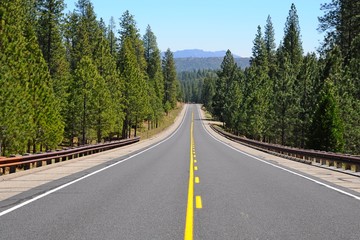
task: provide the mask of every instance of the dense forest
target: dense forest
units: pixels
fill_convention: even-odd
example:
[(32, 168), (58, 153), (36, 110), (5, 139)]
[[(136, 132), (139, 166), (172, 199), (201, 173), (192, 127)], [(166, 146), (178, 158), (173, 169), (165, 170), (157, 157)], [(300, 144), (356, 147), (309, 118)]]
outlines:
[(356, 154), (360, 154), (360, 16), (360, 0), (333, 0), (320, 6), (324, 13), (319, 19), (319, 30), (326, 36), (317, 53), (303, 53), (298, 14), (295, 5), (291, 6), (285, 25), (283, 38), (280, 44), (276, 47), (274, 30), (270, 15), (267, 19), (264, 30), (259, 25), (253, 42), (252, 55), (249, 67), (244, 70), (240, 69), (235, 62), (232, 53), (228, 51), (216, 76), (205, 78), (202, 83), (202, 89), (196, 97), (190, 96), (194, 100), (200, 98), (205, 107), (219, 120), (224, 122), (225, 128), (239, 135), (258, 140), (263, 141), (297, 147)]
[(14, 0), (0, 2), (0, 151), (2, 155), (38, 151), (55, 148), (60, 144), (85, 144), (96, 141), (100, 142), (110, 138), (129, 137), (131, 132), (136, 134), (137, 129), (144, 121), (148, 121), (152, 127), (157, 127), (161, 118), (171, 109), (176, 107), (177, 98), (181, 95), (172, 52), (168, 49), (162, 59), (157, 44), (156, 38), (149, 25), (143, 37), (139, 33), (134, 16), (127, 11), (121, 16), (118, 30), (113, 17), (107, 25), (102, 19), (98, 20), (90, 0), (78, 0), (75, 10), (64, 15), (64, 0)]
[[(195, 58), (194, 57), (188, 58), (176, 58), (175, 56), (175, 62), (176, 68), (178, 72), (186, 72), (200, 70), (204, 70), (202, 69), (209, 70), (217, 70), (220, 68), (223, 58), (224, 57), (217, 57)], [(245, 68), (249, 66), (249, 58), (237, 58), (235, 57), (234, 59), (238, 66), (238, 67)]]
[(197, 103), (202, 102), (203, 98), (202, 93), (205, 80), (206, 81), (208, 81), (208, 79), (214, 79), (216, 76), (216, 72), (215, 70), (207, 69), (200, 70), (186, 71), (178, 72), (177, 78), (178, 78), (181, 84), (181, 93), (182, 93), (181, 97), (184, 101), (190, 103), (188, 102)]

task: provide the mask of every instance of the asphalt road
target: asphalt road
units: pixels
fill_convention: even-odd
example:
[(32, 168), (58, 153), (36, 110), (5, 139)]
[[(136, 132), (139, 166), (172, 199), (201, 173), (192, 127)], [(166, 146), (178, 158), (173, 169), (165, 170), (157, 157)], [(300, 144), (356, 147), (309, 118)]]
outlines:
[[(211, 137), (205, 129), (199, 116), (198, 106), (190, 105), (183, 122), (176, 133), (168, 139), (146, 150), (113, 160), (110, 165), (99, 166), (91, 171), (57, 181), (42, 187), (43, 194), (39, 196), (39, 191), (28, 192), (15, 197), (16, 201), (0, 202), (0, 239), (167, 239), (196, 239), (327, 239), (360, 239), (360, 200), (333, 189), (331, 184), (325, 186), (288, 171), (268, 164), (230, 148)], [(191, 230), (189, 234), (184, 233), (187, 226)]]

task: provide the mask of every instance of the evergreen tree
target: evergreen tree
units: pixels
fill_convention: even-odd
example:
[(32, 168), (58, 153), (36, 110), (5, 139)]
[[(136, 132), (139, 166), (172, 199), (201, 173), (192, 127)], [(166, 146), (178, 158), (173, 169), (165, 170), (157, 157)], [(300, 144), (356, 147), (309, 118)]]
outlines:
[[(120, 28), (118, 34), (119, 32), (120, 38), (120, 45), (124, 44), (125, 39), (129, 38), (131, 40), (132, 46), (136, 53), (137, 63), (143, 74), (146, 72), (146, 65), (144, 45), (141, 39), (141, 37), (138, 29), (137, 28), (136, 22), (134, 16), (130, 14), (129, 10), (125, 11), (120, 19)], [(121, 60), (119, 57), (118, 61), (120, 64)]]
[(246, 113), (246, 117), (247, 135), (255, 139), (262, 140), (266, 129), (270, 129), (268, 123), (268, 119), (271, 90), (271, 84), (268, 73), (269, 71), (266, 42), (262, 36), (261, 27), (258, 25), (258, 30), (254, 40), (253, 55), (251, 58), (251, 65), (248, 71), (247, 77), (246, 90), (245, 88), (246, 95), (244, 104)]
[(74, 107), (78, 116), (76, 124), (80, 134), (79, 138), (82, 144), (85, 144), (94, 139), (101, 141), (103, 125), (105, 125), (106, 111), (109, 104), (109, 92), (106, 87), (104, 80), (99, 74), (95, 66), (90, 57), (84, 56), (79, 63), (78, 67), (75, 71), (73, 89), (75, 90), (74, 99)]
[[(301, 96), (299, 88), (302, 84), (299, 79), (299, 74), (302, 63), (303, 55), (300, 31), (299, 20), (296, 8), (294, 4), (292, 4), (285, 25), (284, 39), (282, 49), (283, 53), (282, 55), (288, 60), (289, 68), (285, 69), (278, 68), (279, 71), (288, 71), (285, 73), (280, 73), (280, 78), (283, 74), (288, 76), (282, 76), (287, 80), (279, 80), (288, 83), (280, 90), (288, 93), (282, 93), (286, 98), (287, 103), (283, 104), (281, 115), (285, 114), (287, 116), (280, 116), (283, 120), (287, 119), (291, 125), (286, 127), (288, 129), (284, 129), (285, 125), (281, 127), (282, 136), (281, 140), (282, 144), (286, 144), (294, 146), (299, 146), (299, 136), (301, 135), (301, 131), (300, 112), (301, 114), (300, 103)], [(287, 136), (284, 135), (286, 131)]]
[(31, 129), (33, 128), (31, 119), (32, 115), (32, 109), (29, 101), (30, 97), (26, 81), (28, 73), (27, 64), (27, 52), (26, 47), (27, 41), (23, 33), (24, 20), (25, 11), (20, 0), (2, 1), (0, 3), (0, 92), (0, 155), (7, 155), (11, 153), (24, 152), (28, 140), (32, 135)]
[(311, 124), (313, 117), (313, 113), (315, 112), (316, 104), (318, 100), (320, 89), (322, 85), (319, 76), (319, 70), (317, 57), (314, 53), (310, 54), (309, 52), (304, 58), (303, 63), (300, 70), (299, 79), (300, 84), (298, 89), (300, 94), (300, 106), (299, 121), (300, 125), (299, 127), (300, 131), (299, 140), (299, 147), (304, 148), (308, 138), (307, 134)]
[(156, 37), (152, 31), (150, 26), (148, 26), (145, 34), (143, 38), (144, 47), (145, 51), (145, 59), (147, 63), (147, 73), (149, 80), (149, 94), (151, 103), (152, 113), (150, 118), (149, 116), (149, 120), (155, 120), (156, 127), (163, 113), (163, 104), (162, 104), (164, 97), (164, 82), (161, 65), (161, 60), (160, 51), (157, 45)]
[(176, 75), (177, 77), (173, 53), (169, 50), (171, 49), (167, 49), (167, 50), (162, 61), (162, 66), (164, 78), (164, 104), (168, 104), (172, 107), (170, 108), (174, 108), (176, 107), (177, 95), (177, 88), (178, 88)]
[(269, 63), (273, 61), (275, 57), (276, 49), (275, 36), (275, 32), (273, 26), (272, 19), (271, 21), (271, 16), (269, 15), (266, 22), (264, 36), (264, 40)]
[[(345, 68), (345, 72), (344, 81), (347, 87), (347, 91), (341, 98), (342, 102), (347, 99), (347, 105), (346, 118), (343, 117), (344, 127), (345, 151), (354, 154), (360, 154), (360, 147), (358, 143), (360, 142), (360, 82), (360, 36), (359, 36), (353, 40), (352, 45), (350, 50), (352, 54), (351, 58), (349, 60), (349, 65)], [(341, 108), (342, 112), (344, 109), (342, 106)]]
[(116, 29), (115, 21), (113, 17), (111, 17), (110, 20), (107, 33), (107, 38), (109, 43), (110, 51), (111, 55), (115, 57), (116, 56), (118, 47), (117, 44), (115, 33), (115, 27)]
[(283, 47), (279, 47), (277, 51), (277, 74), (274, 85), (274, 98), (275, 102), (274, 107), (275, 115), (278, 120), (275, 124), (274, 129), (275, 135), (279, 137), (275, 141), (276, 143), (280, 143), (285, 146), (289, 141), (289, 135), (293, 132), (294, 123), (294, 119), (296, 115), (296, 112), (294, 108), (295, 102), (294, 96), (296, 96), (294, 92), (294, 85), (295, 81), (294, 76), (291, 72), (291, 63), (288, 54), (284, 51)]
[(326, 34), (323, 46), (323, 50), (326, 52), (331, 49), (336, 45), (340, 46), (340, 51), (344, 57), (344, 61), (347, 66), (351, 57), (352, 53), (350, 49), (352, 42), (360, 33), (360, 20), (359, 16), (360, 12), (360, 2), (351, 0), (333, 0), (329, 3), (321, 4), (321, 10), (325, 11), (325, 15), (319, 18), (320, 25), (318, 29)]
[(44, 145), (47, 149), (56, 147), (62, 140), (63, 136), (63, 122), (60, 115), (60, 110), (54, 94), (49, 70), (45, 61), (38, 43), (35, 26), (36, 26), (36, 19), (35, 15), (36, 11), (34, 3), (35, 2), (29, 1), (21, 5), (24, 9), (23, 21), (21, 27), (23, 35), (26, 39), (25, 48), (26, 65), (27, 73), (23, 80), (25, 81), (29, 95), (29, 110), (31, 113), (31, 119), (30, 121), (32, 126), (29, 130), (31, 135), (28, 139), (28, 151), (30, 151), (30, 145), (34, 146), (31, 151), (35, 152), (39, 149), (41, 152)]
[(100, 77), (96, 83), (95, 92), (99, 92), (95, 95), (98, 97), (97, 107), (98, 115), (96, 126), (97, 132), (97, 141), (100, 142), (104, 136), (109, 136), (111, 134), (119, 134), (121, 130), (123, 118), (122, 109), (122, 101), (121, 97), (122, 85), (116, 67), (116, 63), (115, 59), (111, 54), (108, 40), (106, 38), (105, 32), (103, 31), (101, 26), (99, 26), (96, 46), (97, 51), (94, 55), (94, 62)]
[[(148, 107), (150, 103), (149, 94), (153, 93), (148, 83), (147, 69), (147, 64), (145, 58), (144, 44), (137, 28), (134, 16), (129, 13), (129, 11), (125, 11), (120, 19), (120, 27), (119, 31), (120, 37), (120, 49), (117, 60), (117, 65), (125, 82), (124, 85), (124, 91), (123, 95), (125, 99), (130, 98), (134, 100), (124, 100), (125, 115), (123, 137), (130, 136), (131, 125), (135, 126), (135, 136), (136, 134), (138, 125), (147, 117), (149, 117)], [(131, 86), (132, 90), (127, 91), (127, 86)], [(133, 56), (135, 56), (135, 66), (133, 66)], [(133, 74), (136, 79), (130, 79)], [(125, 68), (129, 65), (130, 69)], [(126, 54), (130, 54), (132, 56), (127, 56)]]
[(293, 73), (296, 77), (298, 73), (299, 72), (302, 61), (302, 56), (303, 52), (302, 47), (300, 31), (299, 20), (296, 8), (294, 4), (292, 4), (285, 24), (285, 30), (284, 34), (283, 45), (284, 51), (288, 54), (290, 63), (291, 63), (292, 67), (292, 75)]
[(218, 77), (216, 81), (216, 85), (214, 99), (213, 103), (214, 115), (221, 121), (230, 129), (234, 129), (237, 118), (235, 114), (239, 107), (241, 100), (239, 87), (237, 82), (237, 66), (235, 62), (234, 58), (230, 50), (227, 51), (223, 60), (220, 71), (217, 73)]
[(317, 108), (315, 112), (311, 127), (310, 128), (310, 132), (309, 147), (313, 149), (328, 151), (339, 152), (343, 151), (344, 142), (343, 137), (343, 127), (339, 112), (338, 106), (335, 95), (334, 88), (331, 82), (333, 80), (329, 79), (325, 83), (321, 92), (320, 96), (320, 100)]
[(125, 114), (123, 129), (123, 138), (130, 136), (131, 130), (131, 125), (137, 126), (137, 124), (143, 120), (143, 118), (146, 114), (145, 107), (147, 107), (149, 103), (146, 94), (147, 90), (145, 81), (141, 70), (138, 64), (136, 55), (136, 51), (133, 47), (132, 42), (130, 38), (126, 38), (123, 42), (120, 51), (120, 55), (121, 77), (124, 81), (123, 96), (124, 115)]
[[(356, 93), (357, 89), (356, 86), (358, 79), (355, 73), (360, 70), (352, 68), (352, 63), (356, 62), (355, 58), (351, 59), (349, 66), (344, 66), (345, 64), (339, 47), (336, 44), (333, 49), (329, 51), (324, 62), (324, 64), (322, 76), (322, 80), (331, 79), (335, 89), (335, 93), (337, 97), (339, 105), (341, 106), (340, 111), (340, 115), (343, 122), (344, 129), (345, 151), (349, 152), (351, 151), (355, 153), (358, 151), (356, 144), (354, 144), (359, 137), (359, 129), (358, 125), (359, 119), (359, 115), (357, 110), (359, 109), (359, 98), (357, 98)], [(357, 50), (354, 49), (355, 54)]]
[(204, 84), (202, 90), (202, 103), (203, 103), (205, 108), (211, 113), (213, 113), (213, 100), (215, 93), (215, 78), (210, 77), (206, 77), (204, 80)]
[(38, 23), (37, 26), (37, 33), (39, 44), (43, 54), (44, 58), (49, 66), (50, 75), (54, 75), (57, 69), (57, 65), (55, 61), (58, 53), (62, 46), (62, 38), (60, 30), (62, 18), (63, 16), (64, 4), (63, 0), (37, 0)]
[(66, 101), (68, 90), (70, 75), (69, 68), (69, 64), (66, 58), (66, 54), (65, 47), (62, 40), (62, 35), (61, 31), (63, 18), (64, 3), (63, 0), (39, 0), (37, 3), (37, 10), (38, 18), (36, 26), (37, 26), (37, 38), (45, 60), (46, 60), (52, 80), (52, 84), (58, 103), (61, 107), (61, 111), (62, 115), (65, 115)]

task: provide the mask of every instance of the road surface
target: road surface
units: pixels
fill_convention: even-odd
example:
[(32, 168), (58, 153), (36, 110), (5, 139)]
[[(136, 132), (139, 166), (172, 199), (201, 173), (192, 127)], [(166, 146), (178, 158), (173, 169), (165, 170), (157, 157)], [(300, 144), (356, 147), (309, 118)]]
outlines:
[(0, 202), (0, 239), (137, 239), (206, 239), (287, 239), (360, 239), (360, 199), (359, 194), (340, 189), (329, 183), (300, 174), (242, 153), (214, 139), (205, 129), (199, 113), (199, 105), (189, 105), (181, 125), (173, 135), (163, 141), (143, 150), (115, 159), (111, 162), (79, 174), (44, 185), (42, 195), (37, 191), (29, 191), (7, 201)]

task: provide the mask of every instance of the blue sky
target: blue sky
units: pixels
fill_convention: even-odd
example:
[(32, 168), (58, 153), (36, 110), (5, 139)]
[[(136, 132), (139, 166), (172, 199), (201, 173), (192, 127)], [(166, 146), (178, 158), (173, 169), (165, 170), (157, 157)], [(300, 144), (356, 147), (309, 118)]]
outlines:
[[(304, 52), (313, 52), (318, 48), (324, 36), (317, 31), (318, 23), (318, 17), (324, 15), (320, 8), (320, 4), (331, 1), (329, 0), (207, 0), (91, 0), (98, 18), (102, 17), (107, 24), (112, 15), (117, 23), (124, 11), (128, 10), (134, 16), (141, 34), (143, 35), (148, 24), (150, 25), (157, 38), (160, 50), (165, 51), (168, 47), (173, 51), (188, 49), (201, 49), (210, 51), (225, 50), (230, 49), (232, 53), (244, 57), (251, 56), (252, 43), (259, 25), (263, 28), (266, 23), (267, 15), (271, 16), (275, 31), (276, 44), (278, 45), (283, 37), (285, 24), (291, 4), (295, 3), (299, 17)], [(65, 0), (67, 7), (66, 12), (75, 9), (75, 0)]]

